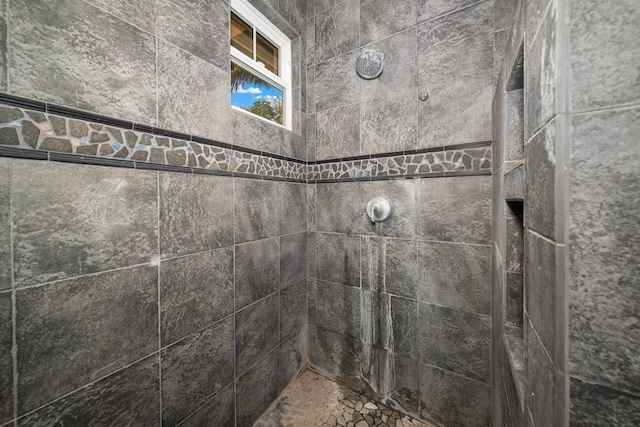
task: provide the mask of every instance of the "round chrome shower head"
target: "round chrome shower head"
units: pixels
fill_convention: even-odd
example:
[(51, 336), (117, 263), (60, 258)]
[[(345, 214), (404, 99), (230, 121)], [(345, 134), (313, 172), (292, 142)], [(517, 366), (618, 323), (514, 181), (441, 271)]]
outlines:
[(374, 79), (381, 75), (383, 68), (383, 63), (384, 57), (382, 53), (372, 50), (364, 50), (358, 57), (356, 61), (356, 71), (359, 76), (365, 79)]

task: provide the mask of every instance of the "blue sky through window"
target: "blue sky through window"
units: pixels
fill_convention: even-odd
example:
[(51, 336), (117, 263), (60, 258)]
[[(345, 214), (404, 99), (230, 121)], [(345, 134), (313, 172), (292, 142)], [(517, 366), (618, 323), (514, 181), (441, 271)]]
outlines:
[(265, 83), (259, 86), (257, 85), (246, 84), (244, 85), (236, 91), (232, 92), (232, 105), (240, 108), (249, 107), (259, 100), (265, 100), (271, 102), (277, 99), (282, 103), (282, 91), (275, 87)]

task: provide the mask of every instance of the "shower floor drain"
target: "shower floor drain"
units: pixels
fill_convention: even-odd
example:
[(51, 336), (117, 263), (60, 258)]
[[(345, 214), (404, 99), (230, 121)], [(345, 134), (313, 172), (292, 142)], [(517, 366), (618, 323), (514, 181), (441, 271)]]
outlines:
[(299, 377), (292, 381), (280, 396), (254, 425), (254, 427), (299, 427), (303, 426), (358, 427), (370, 427), (374, 426), (391, 427), (436, 427), (436, 425), (415, 419), (393, 409), (372, 401), (311, 370), (306, 370)]

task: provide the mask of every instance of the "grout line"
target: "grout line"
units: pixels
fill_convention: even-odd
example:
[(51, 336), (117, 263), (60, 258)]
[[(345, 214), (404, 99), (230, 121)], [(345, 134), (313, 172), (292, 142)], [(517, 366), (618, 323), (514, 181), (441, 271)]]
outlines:
[(18, 361), (17, 328), (17, 303), (15, 281), (15, 247), (14, 236), (15, 232), (14, 215), (14, 161), (10, 159), (9, 164), (9, 218), (10, 230), (9, 235), (10, 245), (11, 281), (12, 331), (12, 381), (13, 411), (14, 425), (17, 427), (18, 409), (19, 402), (18, 397), (18, 369), (17, 365)]
[(236, 302), (237, 300), (236, 296), (237, 290), (236, 283), (236, 217), (235, 213), (236, 205), (236, 183), (237, 179), (233, 178), (231, 183), (232, 187), (232, 238), (233, 244), (232, 248), (233, 270), (233, 320), (232, 318), (233, 326), (233, 363), (232, 367), (233, 371), (233, 399), (234, 421), (234, 426), (237, 425), (237, 421), (238, 417), (237, 412), (237, 384), (238, 380), (237, 369), (237, 359), (236, 322), (237, 306)]
[[(162, 363), (161, 350), (162, 346), (161, 309), (161, 260), (156, 267), (157, 269), (157, 317), (158, 361), (158, 375), (159, 397), (159, 409), (160, 425), (162, 425), (163, 417), (162, 386)], [(160, 172), (156, 172), (156, 192), (157, 214), (156, 222), (157, 238), (157, 255), (159, 261), (161, 258), (160, 239), (161, 198), (160, 193)]]
[(77, 388), (70, 391), (33, 409), (19, 416), (19, 418), (23, 418), (66, 398), (81, 390), (90, 388), (97, 383), (107, 378), (123, 371), (145, 360), (153, 357), (157, 355), (157, 352), (153, 352), (145, 355), (140, 358), (133, 361), (127, 364), (116, 370), (105, 375), (95, 379), (88, 383), (82, 385)]

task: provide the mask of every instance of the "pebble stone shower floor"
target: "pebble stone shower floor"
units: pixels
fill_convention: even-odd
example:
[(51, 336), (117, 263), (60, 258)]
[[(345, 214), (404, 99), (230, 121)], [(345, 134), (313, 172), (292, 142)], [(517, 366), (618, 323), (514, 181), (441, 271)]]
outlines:
[(362, 396), (311, 370), (307, 369), (298, 377), (291, 382), (278, 399), (274, 402), (254, 425), (254, 427), (309, 427), (313, 426), (348, 427), (437, 427), (436, 425), (416, 419)]

